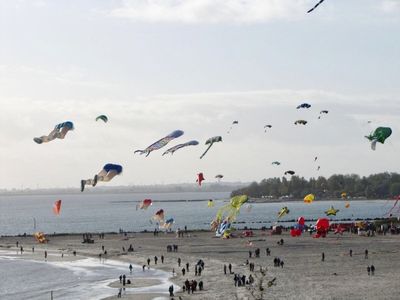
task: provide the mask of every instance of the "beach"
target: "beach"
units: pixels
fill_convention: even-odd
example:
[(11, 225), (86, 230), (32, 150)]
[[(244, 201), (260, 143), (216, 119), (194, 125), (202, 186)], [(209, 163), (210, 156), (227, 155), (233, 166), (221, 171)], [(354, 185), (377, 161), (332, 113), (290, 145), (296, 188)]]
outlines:
[[(25, 248), (23, 256), (29, 259), (44, 260), (44, 250), (48, 251), (49, 255), (48, 259), (61, 262), (84, 258), (88, 258), (115, 260), (126, 264), (126, 276), (130, 279), (129, 264), (146, 265), (144, 271), (140, 268), (133, 269), (135, 277), (155, 269), (164, 271), (170, 274), (169, 280), (175, 284), (174, 293), (176, 299), (397, 299), (399, 290), (397, 283), (400, 279), (400, 263), (398, 259), (400, 239), (399, 235), (377, 235), (370, 237), (364, 237), (346, 232), (341, 235), (336, 235), (330, 232), (326, 238), (315, 239), (307, 233), (294, 239), (286, 231), (281, 235), (270, 235), (269, 231), (256, 230), (253, 237), (224, 239), (216, 238), (212, 232), (200, 231), (189, 231), (181, 237), (177, 238), (175, 233), (159, 233), (157, 237), (151, 233), (106, 234), (103, 240), (97, 234), (93, 234), (94, 244), (82, 243), (82, 235), (48, 236), (50, 243), (38, 245), (32, 237), (0, 237), (0, 250), (17, 251), (16, 241)], [(134, 294), (130, 292), (131, 287), (126, 286), (126, 292), (122, 294), (122, 299), (168, 299), (168, 285), (165, 289), (165, 294), (148, 291)], [(224, 274), (224, 263), (227, 267), (230, 262), (233, 273), (245, 275), (247, 279), (251, 273), (255, 279), (254, 288), (250, 285), (234, 287), (234, 274)], [(186, 279), (204, 282), (204, 291), (197, 290), (192, 295), (181, 290)], [(252, 297), (251, 292), (258, 289), (258, 280), (263, 277), (264, 294), (262, 298)], [(195, 276), (194, 267), (200, 259), (204, 261), (204, 269), (200, 276)], [(115, 295), (106, 299), (115, 299), (121, 286), (116, 278), (109, 286), (115, 290)], [(151, 281), (139, 280), (131, 285), (146, 287), (155, 283)], [(284, 267), (274, 267), (273, 259), (277, 257), (284, 262)], [(167, 252), (167, 245), (178, 245), (178, 252)], [(375, 275), (368, 275), (367, 266), (375, 265)], [(255, 264), (255, 272), (250, 272), (246, 260)], [(189, 262), (189, 271), (183, 276), (181, 269), (185, 267)], [(260, 258), (254, 258), (256, 248), (260, 248)], [(98, 254), (103, 253), (102, 245), (108, 254), (100, 258)], [(133, 253), (125, 251), (131, 244), (134, 249)], [(273, 285), (268, 288), (268, 281), (276, 278)], [(260, 272), (260, 267), (266, 270), (264, 278)], [(270, 249), (271, 255), (266, 257), (266, 248)], [(150, 258), (150, 269), (147, 268), (147, 258)], [(35, 246), (35, 253), (31, 253), (31, 246)], [(283, 238), (283, 245), (276, 244)], [(365, 250), (368, 250), (368, 258), (365, 258)], [(153, 263), (156, 255), (159, 263)], [(323, 252), (326, 260), (320, 259)], [(161, 256), (164, 256), (164, 263), (161, 263)], [(178, 257), (182, 263), (178, 267)], [(348, 253), (352, 248), (352, 256)], [(248, 258), (251, 250), (252, 257)]]

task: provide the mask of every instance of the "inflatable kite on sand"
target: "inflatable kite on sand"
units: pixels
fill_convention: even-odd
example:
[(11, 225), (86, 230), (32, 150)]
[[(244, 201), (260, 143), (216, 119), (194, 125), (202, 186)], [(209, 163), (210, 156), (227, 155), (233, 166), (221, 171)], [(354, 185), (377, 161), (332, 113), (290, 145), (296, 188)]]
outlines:
[(157, 150), (163, 147), (169, 143), (170, 141), (183, 135), (185, 133), (184, 132), (180, 130), (176, 130), (171, 133), (163, 138), (152, 144), (145, 149), (143, 150), (138, 150), (134, 151), (134, 153), (138, 153), (142, 155), (142, 154), (146, 154), (146, 157), (153, 151)]
[(297, 221), (297, 224), (290, 230), (290, 234), (292, 237), (296, 237), (301, 236), (303, 230), (305, 225), (305, 221), (304, 217), (299, 217)]
[(64, 139), (66, 135), (69, 131), (74, 129), (74, 125), (71, 121), (67, 121), (56, 125), (54, 129), (46, 136), (44, 135), (40, 137), (36, 137), (33, 139), (36, 143), (40, 144), (49, 142), (57, 138), (60, 139)]
[(34, 233), (33, 237), (34, 235), (34, 238), (38, 241), (36, 242), (42, 243), (46, 243), (48, 241), (45, 236), (43, 232), (38, 232)]
[(314, 238), (325, 237), (329, 230), (329, 220), (325, 218), (321, 218), (319, 219), (318, 219), (315, 226), (316, 230), (316, 235), (315, 233)]

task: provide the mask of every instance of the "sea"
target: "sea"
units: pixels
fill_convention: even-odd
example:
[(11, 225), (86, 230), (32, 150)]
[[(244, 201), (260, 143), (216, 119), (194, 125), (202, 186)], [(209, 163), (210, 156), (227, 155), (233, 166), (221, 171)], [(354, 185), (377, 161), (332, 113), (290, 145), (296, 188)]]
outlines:
[[(0, 196), (0, 236), (30, 234), (39, 231), (49, 234), (97, 232), (142, 231), (152, 231), (159, 226), (152, 218), (156, 211), (163, 209), (166, 219), (173, 218), (172, 230), (187, 228), (208, 230), (211, 222), (220, 207), (228, 204), (230, 192), (198, 192), (196, 193), (157, 193), (141, 194), (135, 193), (95, 194), (91, 193), (52, 195), (14, 195)], [(0, 251), (0, 299), (38, 299), (51, 299), (50, 291), (53, 291), (53, 299), (99, 299), (116, 294), (116, 289), (108, 287), (109, 283), (115, 281), (121, 274), (126, 273), (126, 264), (110, 260), (102, 262), (97, 259), (90, 258), (69, 262), (41, 262), (23, 259), (14, 252)], [(325, 210), (332, 206), (339, 210), (336, 216), (328, 217), (333, 221), (382, 218), (393, 206), (395, 201), (377, 200), (353, 201), (334, 200), (330, 201), (316, 201), (311, 204), (300, 202), (262, 203), (251, 203), (243, 205), (234, 225), (237, 229), (269, 227), (278, 223), (288, 226), (294, 223), (302, 215), (308, 224), (313, 224), (319, 217), (325, 217)], [(153, 270), (143, 273), (140, 266), (134, 265), (134, 276), (158, 279), (161, 283), (150, 287), (129, 289), (128, 293), (165, 293), (171, 283), (167, 278), (171, 275), (161, 271)], [(153, 204), (147, 209), (137, 209), (137, 204), (145, 198), (153, 199)], [(54, 215), (52, 208), (55, 200), (62, 200), (60, 215)], [(289, 213), (278, 220), (277, 215), (280, 209), (285, 206), (289, 208)], [(214, 207), (208, 207), (207, 203), (209, 199), (213, 199)], [(345, 202), (350, 203), (350, 207), (345, 208)]]

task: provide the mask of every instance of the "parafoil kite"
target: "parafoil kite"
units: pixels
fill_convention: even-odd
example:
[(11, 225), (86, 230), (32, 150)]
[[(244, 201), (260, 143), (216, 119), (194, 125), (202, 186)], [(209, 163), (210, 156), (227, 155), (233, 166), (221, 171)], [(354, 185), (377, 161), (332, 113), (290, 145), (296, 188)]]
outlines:
[(232, 122), (232, 124), (227, 132), (229, 134), (233, 127), (233, 125), (237, 125), (239, 122), (236, 120)]
[(303, 203), (308, 203), (308, 204), (313, 202), (315, 199), (315, 195), (313, 194), (309, 194), (305, 196), (303, 200), (305, 202)]
[(289, 170), (287, 171), (285, 171), (284, 175), (289, 175), (287, 174), (291, 175), (294, 175), (295, 173), (295, 171)]
[(95, 121), (96, 119), (96, 121), (101, 120), (105, 123), (109, 122), (108, 121), (108, 117), (105, 115), (98, 115), (100, 116), (96, 117)]
[(293, 123), (296, 125), (300, 125), (298, 124), (305, 125), (307, 124), (307, 121), (305, 120), (298, 120)]
[(325, 214), (328, 216), (336, 216), (337, 212), (339, 212), (339, 209), (335, 209), (332, 205), (328, 210), (325, 211)]
[(165, 210), (161, 209), (159, 210), (153, 215), (153, 219), (161, 223), (162, 222), (164, 221), (164, 211)]
[(272, 125), (268, 124), (264, 126), (264, 132), (267, 132), (267, 128), (272, 128)]
[(60, 214), (61, 206), (61, 202), (62, 202), (61, 200), (57, 200), (53, 205), (53, 210), (54, 214), (58, 215)]
[(219, 182), (224, 176), (221, 174), (216, 175), (215, 177), (218, 181)]
[(278, 218), (280, 218), (289, 213), (290, 212), (288, 208), (289, 207), (284, 206), (286, 207), (281, 208), (279, 212), (278, 213)]
[(179, 130), (175, 130), (170, 134), (154, 143), (143, 150), (137, 150), (133, 153), (146, 154), (146, 157), (153, 151), (161, 148), (168, 144), (170, 141), (183, 135), (184, 133), (183, 131)]
[(307, 103), (303, 103), (299, 105), (298, 104), (297, 109), (303, 108), (307, 108), (307, 109), (311, 107), (311, 105)]
[(205, 151), (200, 157), (201, 160), (209, 150), (213, 144), (217, 142), (221, 142), (222, 141), (222, 137), (220, 136), (214, 136), (216, 137), (212, 137), (208, 139), (205, 143), (207, 145), (209, 145), (207, 149)]
[(321, 3), (325, 1), (326, 0), (321, 0), (316, 4), (314, 4), (316, 5), (306, 12), (309, 13), (311, 12), (318, 7)]
[(278, 167), (281, 163), (278, 161), (274, 161), (270, 164), (274, 165), (278, 165)]
[(38, 241), (36, 242), (42, 243), (46, 243), (47, 241), (47, 240), (43, 232), (38, 232), (34, 233), (33, 237), (34, 235), (34, 238)]
[(374, 150), (376, 149), (376, 143), (379, 142), (383, 144), (384, 144), (385, 140), (392, 134), (392, 129), (388, 127), (379, 127), (375, 129), (375, 131), (368, 136), (364, 136), (370, 141), (371, 141), (371, 149)]
[(170, 148), (165, 151), (162, 155), (168, 154), (169, 153), (174, 154), (175, 151), (184, 147), (190, 146), (194, 146), (199, 144), (199, 142), (195, 140), (194, 140), (181, 144), (179, 144)]
[(210, 208), (214, 207), (214, 203), (212, 199), (211, 199), (209, 200), (208, 201), (207, 206)]
[(146, 209), (150, 206), (152, 205), (152, 200), (150, 199), (144, 199), (144, 200), (137, 204), (136, 206), (136, 210), (141, 209)]
[(72, 122), (71, 121), (67, 121), (56, 125), (52, 131), (46, 136), (47, 135), (44, 135), (40, 137), (35, 137), (33, 140), (38, 144), (46, 143), (51, 141), (57, 138), (60, 139), (64, 139), (66, 135), (70, 130), (74, 130), (74, 126)]
[(196, 182), (197, 182), (200, 187), (201, 185), (203, 180), (204, 181), (205, 179), (203, 173), (198, 173), (197, 176)]

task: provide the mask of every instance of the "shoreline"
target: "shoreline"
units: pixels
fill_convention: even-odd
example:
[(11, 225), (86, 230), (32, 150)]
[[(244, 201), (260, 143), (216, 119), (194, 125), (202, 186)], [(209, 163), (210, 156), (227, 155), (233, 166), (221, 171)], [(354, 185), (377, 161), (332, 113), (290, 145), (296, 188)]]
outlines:
[[(129, 274), (128, 266), (130, 263), (141, 266), (150, 258), (150, 271), (162, 270), (170, 274), (169, 280), (181, 288), (186, 279), (204, 282), (204, 291), (197, 291), (189, 295), (181, 290), (175, 292), (175, 300), (180, 296), (183, 300), (214, 299), (253, 299), (250, 294), (254, 286), (234, 287), (233, 275), (224, 275), (223, 266), (232, 263), (232, 273), (261, 278), (260, 267), (265, 270), (264, 285), (270, 299), (397, 299), (397, 284), (400, 279), (399, 243), (400, 235), (377, 235), (373, 237), (363, 237), (346, 232), (342, 235), (336, 235), (330, 232), (326, 238), (315, 239), (307, 233), (297, 238), (292, 238), (286, 231), (281, 235), (271, 235), (258, 229), (251, 238), (239, 238), (225, 239), (215, 238), (213, 232), (190, 231), (182, 238), (178, 238), (173, 234), (162, 234), (155, 236), (151, 233), (139, 233), (129, 234), (125, 237), (119, 234), (106, 234), (104, 240), (94, 236), (94, 244), (81, 244), (82, 235), (55, 236), (47, 245), (37, 245), (32, 237), (12, 237), (0, 238), (1, 246), (15, 252), (17, 239), (27, 250), (33, 244), (39, 253), (47, 249), (59, 254), (63, 250), (66, 256), (72, 255), (72, 251), (76, 251), (78, 256), (97, 258), (103, 247), (108, 251), (107, 259), (118, 261), (126, 265), (126, 274)], [(128, 292), (121, 299), (149, 300), (153, 297), (163, 297), (168, 300), (168, 286), (165, 285), (165, 294), (150, 295), (132, 294)], [(206, 264), (201, 276), (194, 275), (194, 266), (201, 258)], [(377, 271), (372, 283), (372, 277), (367, 275), (366, 266), (373, 263)], [(273, 260), (277, 256), (285, 262), (284, 268), (273, 267)], [(166, 245), (178, 244), (178, 252), (166, 252)], [(135, 252), (128, 253), (122, 251), (122, 247), (126, 248), (131, 243)], [(255, 264), (255, 272), (250, 272), (246, 260)], [(182, 268), (189, 262), (189, 272), (182, 276)], [(267, 288), (267, 282), (276, 277), (276, 285)], [(254, 258), (254, 252), (257, 247), (261, 249), (260, 258)], [(369, 260), (364, 259), (364, 249), (369, 249)], [(140, 270), (136, 271), (139, 275), (148, 273), (147, 266), (144, 271)], [(265, 248), (271, 249), (271, 256), (266, 256)], [(276, 244), (281, 238), (285, 241), (283, 246)], [(325, 262), (321, 262), (321, 252), (325, 253)], [(348, 250), (353, 249), (353, 257), (349, 257)], [(154, 265), (154, 256), (158, 256), (158, 264)], [(183, 263), (180, 268), (177, 262), (179, 257)], [(164, 263), (159, 262), (162, 254), (165, 258)], [(253, 252), (253, 256), (249, 259), (249, 251)], [(117, 299), (115, 295), (105, 299)]]

